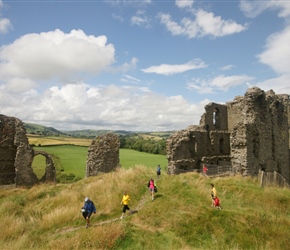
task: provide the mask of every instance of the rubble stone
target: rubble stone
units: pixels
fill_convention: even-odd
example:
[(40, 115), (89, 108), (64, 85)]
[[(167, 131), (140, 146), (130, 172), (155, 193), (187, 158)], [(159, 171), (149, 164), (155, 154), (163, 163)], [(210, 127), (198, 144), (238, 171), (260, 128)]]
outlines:
[(98, 136), (91, 142), (88, 151), (88, 156), (86, 166), (86, 177), (95, 176), (102, 173), (107, 173), (116, 169), (119, 165), (119, 152), (120, 144), (118, 135), (110, 133)]
[(190, 126), (184, 130), (179, 131), (170, 136), (167, 141), (168, 174), (175, 174), (185, 171), (201, 170), (202, 164), (207, 164), (218, 165), (227, 164), (232, 166), (243, 174), (248, 174), (254, 176), (258, 175), (259, 170), (263, 170), (269, 172), (275, 171), (283, 176), (289, 183), (290, 179), (289, 152), (289, 126), (290, 118), (289, 111), (290, 109), (289, 96), (285, 94), (276, 95), (273, 90), (266, 92), (256, 87), (248, 89), (244, 96), (238, 96), (233, 101), (223, 104), (211, 103), (205, 106), (205, 113), (201, 116), (200, 125)]

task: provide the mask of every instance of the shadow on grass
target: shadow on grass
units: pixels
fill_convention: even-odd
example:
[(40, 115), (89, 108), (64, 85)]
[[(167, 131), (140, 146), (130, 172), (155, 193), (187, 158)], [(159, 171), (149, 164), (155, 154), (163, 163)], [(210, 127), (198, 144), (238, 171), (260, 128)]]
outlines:
[(160, 194), (155, 194), (154, 196), (154, 200), (155, 200), (162, 197), (162, 195)]

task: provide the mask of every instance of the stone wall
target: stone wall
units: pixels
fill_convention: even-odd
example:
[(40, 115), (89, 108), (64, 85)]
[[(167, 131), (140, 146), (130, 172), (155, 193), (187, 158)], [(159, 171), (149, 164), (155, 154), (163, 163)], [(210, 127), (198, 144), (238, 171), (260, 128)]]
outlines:
[(46, 164), (45, 173), (41, 179), (40, 178), (40, 182), (55, 182), (56, 174), (56, 170), (54, 164), (53, 159), (51, 155), (44, 151), (34, 151), (34, 156), (40, 155), (44, 156), (46, 160)]
[(288, 95), (277, 95), (272, 91), (265, 92), (257, 87), (254, 87), (247, 90), (244, 96), (239, 96), (224, 105), (213, 103), (206, 105), (205, 112), (202, 116), (199, 126), (189, 126), (187, 129), (174, 133), (167, 141), (168, 174), (173, 174), (183, 172), (183, 170), (190, 170), (201, 169), (201, 165), (205, 163), (218, 165), (219, 162), (228, 163), (237, 168), (241, 172), (246, 171), (248, 174), (256, 176), (260, 170), (271, 172), (275, 171), (283, 176), (288, 182), (290, 181), (289, 142), (289, 116), (290, 104)]
[(182, 173), (182, 172), (199, 170), (201, 168), (201, 164), (205, 163), (210, 164), (217, 164), (221, 161), (230, 163), (230, 135), (228, 131), (227, 116), (227, 106), (215, 103), (211, 103), (205, 106), (206, 111), (201, 118), (199, 126), (189, 126), (187, 129), (179, 131), (170, 136), (167, 141), (168, 174), (173, 174)]
[[(17, 188), (17, 186), (31, 186), (37, 183), (42, 182), (55, 182), (55, 169), (52, 158), (50, 155), (45, 152), (35, 152), (29, 144), (28, 139), (26, 135), (26, 131), (23, 124), (19, 119), (12, 117), (5, 116), (0, 114), (0, 185), (8, 185), (15, 184)], [(42, 154), (46, 159), (46, 167), (44, 176), (39, 180), (33, 171), (32, 167), (32, 163), (35, 155), (39, 155), (37, 154)]]
[(91, 143), (88, 150), (88, 156), (86, 166), (86, 175), (87, 177), (109, 172), (116, 169), (119, 165), (119, 152), (120, 144), (118, 135), (109, 133), (108, 134), (97, 136)]
[(23, 124), (19, 119), (2, 115), (0, 115), (0, 185), (15, 184), (18, 186), (23, 186), (32, 185), (38, 182), (37, 178), (32, 169), (32, 163), (34, 155), (34, 150), (30, 147)]
[(289, 95), (277, 95), (272, 91), (265, 92), (258, 88), (254, 87), (249, 89), (245, 94), (244, 98), (238, 102), (228, 103), (228, 107), (229, 117), (235, 117), (238, 109), (240, 110), (239, 114), (241, 122), (232, 127), (231, 146), (232, 164), (248, 171), (250, 175), (257, 175), (260, 169), (267, 172), (278, 172), (289, 182), (290, 178), (289, 163), (289, 126), (288, 121), (289, 117), (288, 113), (289, 107)]
[(227, 107), (224, 105), (219, 104), (215, 103), (209, 103), (209, 104), (205, 106), (205, 112), (202, 116), (200, 122), (200, 126), (202, 126), (208, 130), (212, 131), (213, 130), (217, 130), (219, 131), (224, 130), (228, 130), (228, 120)]

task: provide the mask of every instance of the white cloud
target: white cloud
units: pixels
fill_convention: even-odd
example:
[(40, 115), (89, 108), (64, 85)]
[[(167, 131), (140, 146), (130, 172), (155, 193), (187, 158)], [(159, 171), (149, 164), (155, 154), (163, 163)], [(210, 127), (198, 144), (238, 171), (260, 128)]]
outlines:
[(226, 65), (222, 67), (219, 69), (223, 71), (231, 70), (234, 66), (235, 65)]
[(183, 8), (191, 8), (195, 0), (176, 0), (175, 2), (176, 6), (182, 9)]
[(37, 87), (37, 83), (33, 81), (30, 79), (13, 78), (8, 81), (1, 87), (5, 88), (2, 90), (5, 91), (12, 93), (23, 93), (29, 91), (30, 91), (34, 88)]
[(183, 129), (189, 125), (198, 123), (201, 115), (204, 111), (203, 106), (191, 104), (180, 96), (173, 96), (167, 97), (155, 94), (150, 91), (138, 87), (122, 88), (115, 85), (97, 88), (83, 83), (77, 84), (70, 84), (60, 87), (55, 86), (42, 93), (33, 92), (29, 94), (29, 98), (26, 98), (28, 94), (14, 95), (1, 91), (0, 94), (0, 104), (3, 108), (0, 112), (4, 114), (17, 117), (26, 122), (31, 122), (48, 126), (53, 125), (57, 129), (84, 129), (88, 128), (97, 129), (115, 129), (134, 130), (157, 131)]
[(130, 62), (131, 63), (125, 63), (121, 65), (116, 68), (112, 69), (110, 69), (110, 71), (115, 72), (127, 72), (128, 70), (136, 68), (138, 61), (138, 59), (134, 57), (133, 57)]
[(289, 47), (290, 41), (290, 26), (289, 26), (279, 33), (274, 34), (270, 36), (267, 40), (265, 48), (267, 49), (259, 55), (258, 56), (260, 62), (269, 65), (272, 69), (278, 73), (290, 73), (290, 45)]
[(213, 88), (209, 86), (206, 86), (206, 84), (202, 84), (200, 81), (200, 79), (193, 79), (192, 82), (191, 82), (187, 84), (187, 88), (190, 90), (194, 90), (200, 94), (213, 94), (214, 92)]
[(113, 18), (121, 22), (124, 22), (125, 19), (121, 16), (113, 13), (112, 16)]
[(143, 72), (148, 73), (154, 73), (164, 75), (171, 75), (179, 73), (182, 73), (186, 71), (195, 69), (206, 68), (207, 66), (204, 62), (199, 59), (195, 59), (195, 60), (189, 62), (185, 64), (175, 64), (177, 65), (162, 64), (158, 66), (152, 66), (148, 68), (144, 69), (142, 69)]
[(8, 31), (12, 29), (12, 25), (9, 19), (5, 18), (0, 18), (0, 33), (4, 33), (2, 34), (8, 33)]
[(194, 78), (191, 82), (187, 84), (188, 89), (192, 89), (197, 91), (198, 93), (203, 94), (207, 94), (214, 93), (218, 90), (219, 91), (227, 91), (231, 88), (237, 86), (245, 84), (247, 85), (249, 80), (250, 81), (254, 79), (254, 78), (249, 76), (243, 75), (239, 75), (227, 76), (221, 75), (214, 78), (205, 80), (207, 79)]
[(131, 24), (141, 26), (146, 28), (150, 28), (150, 22), (151, 22), (149, 18), (145, 15), (145, 11), (140, 11), (140, 10), (136, 12), (136, 15), (131, 17)]
[[(281, 31), (273, 34), (268, 37), (265, 44), (264, 51), (257, 56), (260, 62), (269, 66), (273, 70), (280, 75), (275, 78), (269, 79), (258, 83), (255, 85), (266, 91), (272, 89), (275, 93), (280, 94), (290, 94), (289, 86), (290, 78), (290, 48), (289, 44), (290, 38), (290, 26), (287, 26)], [(253, 18), (268, 10), (278, 10), (278, 16), (282, 18), (289, 19), (290, 15), (290, 5), (288, 1), (278, 1), (274, 0), (266, 1), (247, 1), (243, 0), (240, 4), (240, 9), (244, 12), (246, 16)]]
[(126, 82), (136, 84), (141, 82), (142, 81), (129, 75), (123, 75), (122, 79), (121, 80), (122, 82)]
[(227, 76), (221, 75), (214, 78), (209, 82), (210, 86), (211, 86), (218, 89), (226, 91), (230, 88), (244, 84), (248, 81), (252, 80), (255, 78), (245, 75), (239, 75)]
[(282, 75), (276, 78), (269, 79), (265, 81), (257, 83), (256, 86), (264, 90), (265, 91), (271, 90), (271, 89), (277, 94), (286, 94), (290, 95), (290, 90), (289, 86), (290, 80), (290, 74), (284, 74), (286, 75)]
[(185, 28), (181, 26), (177, 23), (171, 20), (171, 15), (169, 14), (159, 13), (158, 16), (162, 25), (163, 23), (166, 27), (168, 31), (169, 31), (174, 35), (185, 35), (186, 33), (186, 32)]
[(57, 77), (61, 79), (70, 79), (71, 76), (75, 76), (82, 73), (87, 73), (96, 74), (108, 68), (115, 60), (115, 50), (113, 44), (107, 44), (107, 38), (103, 36), (96, 37), (92, 35), (88, 36), (81, 30), (72, 30), (70, 33), (66, 34), (59, 30), (37, 34), (27, 34), (14, 41), (13, 43), (0, 48), (0, 79), (7, 80), (13, 77), (26, 78), (30, 78), (34, 80), (40, 80), (51, 79)]
[(152, 0), (107, 0), (104, 2), (109, 3), (113, 5), (118, 5), (122, 4), (124, 5), (139, 6), (143, 6), (149, 4), (153, 3), (152, 2)]
[[(11, 23), (9, 19), (1, 17), (0, 20), (0, 33), (4, 34), (6, 33), (13, 28)], [(2, 9), (4, 5), (3, 1), (1, 0), (0, 1), (0, 16), (2, 16), (1, 13)]]
[(211, 35), (215, 37), (220, 37), (236, 33), (238, 33), (245, 30), (247, 26), (245, 26), (238, 24), (232, 20), (221, 20), (223, 19), (219, 16), (215, 16), (213, 12), (207, 12), (203, 10), (199, 10), (196, 14), (196, 21), (201, 30), (200, 32), (201, 36)]
[(240, 9), (244, 12), (247, 17), (253, 18), (259, 15), (268, 9), (275, 9), (279, 10), (278, 16), (284, 18), (290, 15), (290, 6), (289, 1), (284, 1), (270, 0), (266, 1), (254, 0), (250, 1), (246, 0), (241, 0), (240, 5)]
[(158, 17), (161, 23), (165, 25), (168, 31), (169, 31), (174, 35), (184, 35), (189, 38), (209, 36), (216, 37), (221, 37), (241, 32), (247, 29), (247, 26), (238, 24), (232, 20), (223, 20), (220, 16), (216, 16), (211, 12), (207, 12), (203, 10), (198, 10), (195, 14), (195, 21), (188, 18), (183, 18), (179, 24), (171, 20), (171, 16), (169, 14), (159, 13)]

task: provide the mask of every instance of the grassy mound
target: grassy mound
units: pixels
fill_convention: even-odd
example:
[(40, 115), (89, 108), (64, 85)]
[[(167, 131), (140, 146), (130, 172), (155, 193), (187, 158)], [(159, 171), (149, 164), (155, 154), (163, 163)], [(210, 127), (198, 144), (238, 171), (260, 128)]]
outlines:
[[(261, 189), (257, 181), (251, 178), (233, 177), (210, 179), (195, 173), (191, 173), (173, 176), (162, 173), (161, 178), (157, 181), (158, 191), (154, 201), (150, 201), (150, 196), (147, 186), (148, 179), (156, 175), (155, 170), (141, 166), (136, 167), (89, 178), (70, 184), (44, 185), (35, 186), (29, 189), (20, 189), (0, 190), (0, 223), (1, 227), (0, 242), (0, 249), (69, 249), (155, 249), (276, 249), (288, 249), (290, 244), (290, 193), (288, 189), (272, 188)], [(92, 227), (85, 229), (85, 222), (80, 212), (85, 196), (91, 197), (97, 207), (97, 213), (91, 217)], [(130, 209), (138, 209), (137, 213), (120, 220), (122, 207), (120, 203), (122, 194), (126, 190), (131, 198)], [(215, 183), (223, 210), (218, 210), (211, 207), (210, 183)]]

